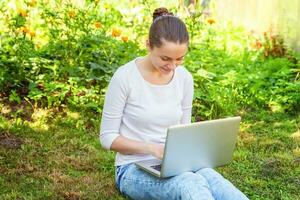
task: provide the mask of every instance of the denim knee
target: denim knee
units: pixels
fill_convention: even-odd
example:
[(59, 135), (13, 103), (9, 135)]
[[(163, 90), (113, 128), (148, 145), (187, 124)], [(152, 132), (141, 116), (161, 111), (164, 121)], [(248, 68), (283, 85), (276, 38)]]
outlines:
[(197, 174), (201, 174), (207, 181), (213, 194), (215, 199), (234, 200), (248, 200), (248, 198), (237, 188), (229, 181), (223, 177), (223, 176), (213, 169), (209, 168), (205, 168), (196, 172)]
[(219, 180), (226, 180), (223, 176), (213, 169), (211, 168), (205, 168), (198, 170), (196, 173), (201, 175), (206, 179), (208, 183), (213, 184), (213, 182), (217, 182)]
[(177, 197), (179, 197), (179, 199), (188, 199), (186, 200), (201, 199), (209, 200), (213, 199), (212, 195), (209, 189), (209, 185), (204, 177), (199, 174), (197, 174), (190, 172), (186, 172), (176, 177), (178, 179), (177, 184)]

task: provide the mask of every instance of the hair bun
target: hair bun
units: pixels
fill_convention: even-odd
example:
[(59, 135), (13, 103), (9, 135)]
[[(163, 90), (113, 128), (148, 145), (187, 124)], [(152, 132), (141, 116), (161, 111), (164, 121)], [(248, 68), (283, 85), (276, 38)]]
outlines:
[(153, 21), (157, 18), (161, 16), (168, 15), (174, 16), (174, 15), (173, 13), (168, 11), (168, 9), (164, 7), (160, 7), (160, 8), (155, 9), (153, 13)]

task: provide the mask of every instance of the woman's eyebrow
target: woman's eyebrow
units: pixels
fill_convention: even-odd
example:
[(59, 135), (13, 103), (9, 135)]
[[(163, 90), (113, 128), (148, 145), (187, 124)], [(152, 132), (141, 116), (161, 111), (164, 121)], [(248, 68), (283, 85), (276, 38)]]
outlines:
[[(168, 59), (173, 59), (167, 56), (163, 56), (165, 55), (161, 56)], [(186, 55), (184, 55), (178, 58), (176, 59), (180, 59), (184, 57)]]

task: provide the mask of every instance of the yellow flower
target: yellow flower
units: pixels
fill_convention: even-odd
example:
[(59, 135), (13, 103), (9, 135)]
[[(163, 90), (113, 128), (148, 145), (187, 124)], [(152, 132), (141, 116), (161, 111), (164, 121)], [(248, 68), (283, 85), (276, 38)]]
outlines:
[(29, 29), (26, 27), (21, 27), (20, 30), (20, 32), (25, 34), (28, 33), (29, 33)]
[(208, 20), (207, 18), (207, 23), (211, 25), (217, 22), (213, 19), (211, 18), (209, 18)]
[(129, 38), (127, 36), (123, 36), (121, 37), (122, 41), (127, 42)]
[(23, 35), (27, 34), (31, 37), (35, 37), (36, 34), (35, 31), (31, 31), (28, 27), (24, 26), (25, 27), (21, 27), (19, 30), (19, 32), (25, 34)]
[(36, 0), (32, 0), (27, 3), (27, 4), (32, 7), (34, 7), (36, 4), (37, 3)]
[(70, 18), (74, 18), (76, 15), (75, 11), (69, 11), (68, 14)]
[(28, 15), (26, 10), (21, 8), (18, 10), (19, 15), (23, 17), (27, 17)]
[(121, 31), (118, 29), (114, 28), (113, 30), (112, 28), (112, 36), (115, 37), (119, 37), (121, 35)]
[(106, 10), (110, 8), (110, 6), (107, 2), (106, 4), (105, 2), (104, 7)]
[(99, 22), (95, 22), (95, 24), (94, 24), (97, 29), (100, 29), (102, 26), (103, 25)]
[(29, 35), (32, 37), (33, 37), (37, 34), (33, 31), (29, 31)]

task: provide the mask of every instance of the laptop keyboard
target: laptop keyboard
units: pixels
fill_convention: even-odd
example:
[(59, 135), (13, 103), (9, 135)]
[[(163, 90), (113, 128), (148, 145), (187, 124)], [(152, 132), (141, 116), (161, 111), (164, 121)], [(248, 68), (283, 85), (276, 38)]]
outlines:
[(161, 171), (161, 165), (154, 165), (152, 166), (151, 167), (158, 171)]

